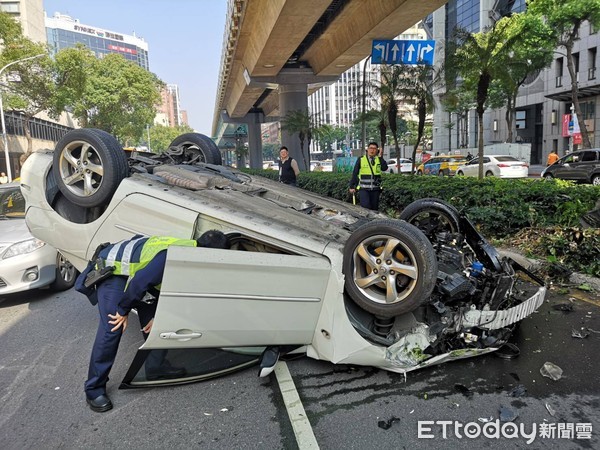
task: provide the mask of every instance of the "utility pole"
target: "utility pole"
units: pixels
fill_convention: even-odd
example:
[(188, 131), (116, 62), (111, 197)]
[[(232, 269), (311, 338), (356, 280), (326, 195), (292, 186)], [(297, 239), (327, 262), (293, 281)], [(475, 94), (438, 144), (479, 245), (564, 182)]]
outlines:
[(362, 130), (361, 143), (361, 157), (365, 151), (366, 143), (366, 119), (365, 115), (366, 111), (366, 70), (367, 64), (370, 60), (371, 56), (370, 56), (365, 59), (363, 68), (362, 89), (362, 105), (361, 112), (362, 110), (361, 123)]

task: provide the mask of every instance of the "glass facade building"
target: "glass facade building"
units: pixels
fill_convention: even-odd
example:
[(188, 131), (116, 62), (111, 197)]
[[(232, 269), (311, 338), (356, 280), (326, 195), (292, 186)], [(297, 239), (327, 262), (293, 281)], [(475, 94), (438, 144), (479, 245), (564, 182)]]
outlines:
[(144, 40), (138, 37), (110, 31), (96, 27), (82, 24), (68, 16), (56, 14), (52, 17), (46, 17), (46, 23), (47, 41), (54, 54), (62, 49), (73, 47), (80, 42), (93, 51), (96, 57), (101, 58), (108, 54), (116, 53), (137, 64), (144, 69), (149, 70), (148, 45)]

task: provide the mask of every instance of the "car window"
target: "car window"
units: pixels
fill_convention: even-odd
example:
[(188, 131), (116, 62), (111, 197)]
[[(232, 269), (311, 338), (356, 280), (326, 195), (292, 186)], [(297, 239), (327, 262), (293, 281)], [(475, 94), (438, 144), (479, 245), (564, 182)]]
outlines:
[(474, 158), (466, 164), (470, 165), (477, 165), (479, 163), (478, 158)]
[(597, 160), (597, 158), (598, 152), (594, 151), (585, 151), (581, 157), (581, 161), (584, 162), (592, 162)]
[(490, 158), (488, 157), (484, 157), (483, 160), (484, 164), (487, 163), (491, 162), (490, 161)]
[(498, 162), (516, 161), (520, 161), (518, 159), (512, 156), (505, 155), (507, 156), (497, 156), (495, 157)]
[(0, 216), (13, 217), (25, 217), (25, 201), (18, 186), (13, 188), (5, 189), (0, 190)]
[(466, 161), (466, 158), (462, 157), (451, 157), (447, 159), (450, 162), (462, 162)]
[(563, 163), (571, 163), (575, 161), (573, 153), (569, 155), (565, 156), (562, 160)]

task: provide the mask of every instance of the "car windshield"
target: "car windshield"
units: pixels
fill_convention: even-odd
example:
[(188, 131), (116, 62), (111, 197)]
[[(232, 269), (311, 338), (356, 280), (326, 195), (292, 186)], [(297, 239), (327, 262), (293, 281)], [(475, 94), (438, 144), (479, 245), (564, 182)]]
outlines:
[(20, 186), (17, 185), (9, 187), (4, 187), (0, 188), (0, 217), (16, 217), (21, 218), (25, 217), (25, 201), (20, 190)]

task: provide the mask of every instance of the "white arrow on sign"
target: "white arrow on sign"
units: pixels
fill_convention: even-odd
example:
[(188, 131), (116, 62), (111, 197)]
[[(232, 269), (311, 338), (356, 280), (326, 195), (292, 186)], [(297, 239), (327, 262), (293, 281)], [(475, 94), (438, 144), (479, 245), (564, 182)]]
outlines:
[(374, 46), (375, 49), (380, 51), (381, 53), (381, 58), (383, 59), (385, 48), (385, 47), (387, 47), (382, 44), (378, 44)]
[(433, 47), (429, 44), (427, 44), (427, 46), (420, 49), (420, 54), (419, 59), (422, 60), (424, 59), (424, 54), (427, 53), (428, 53), (433, 50)]
[(412, 61), (413, 60), (413, 56), (412, 56), (415, 49), (414, 45), (411, 43), (409, 47), (407, 49), (408, 57), (408, 61)]
[(397, 60), (396, 56), (399, 49), (399, 48), (397, 44), (398, 43), (394, 43), (394, 45), (391, 50), (392, 50), (393, 55), (392, 57), (392, 61), (396, 61)]

